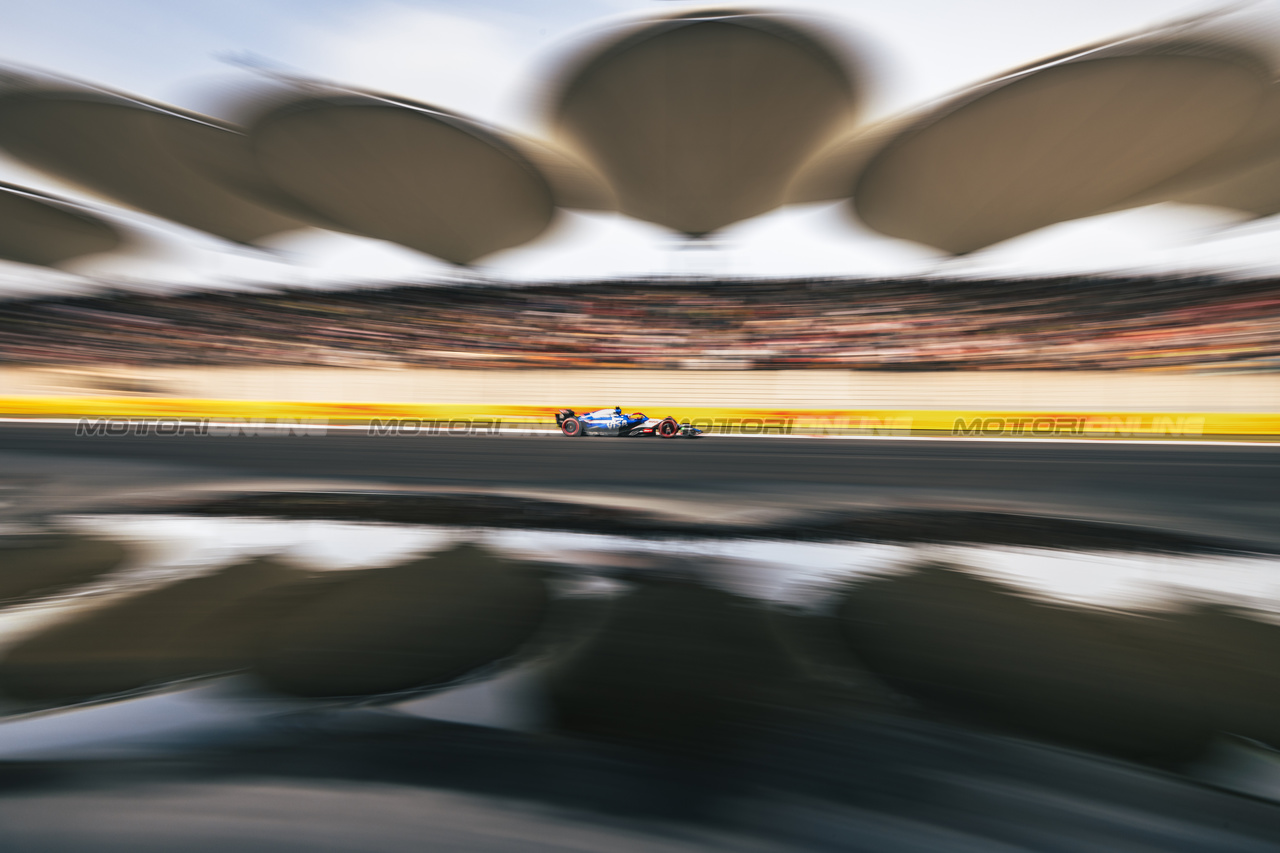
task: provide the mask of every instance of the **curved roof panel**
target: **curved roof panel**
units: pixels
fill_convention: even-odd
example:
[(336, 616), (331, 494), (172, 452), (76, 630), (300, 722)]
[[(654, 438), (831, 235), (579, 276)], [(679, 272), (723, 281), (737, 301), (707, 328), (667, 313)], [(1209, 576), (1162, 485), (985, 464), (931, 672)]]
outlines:
[(230, 126), (110, 93), (73, 86), (9, 86), (0, 90), (0, 148), (31, 166), (103, 197), (238, 243), (251, 243), (282, 232), (306, 227), (304, 222), (250, 200), (201, 168), (186, 151), (188, 145), (220, 151), (225, 159), (245, 158), (243, 136)]
[(1280, 85), (1272, 84), (1253, 119), (1224, 145), (1189, 168), (1125, 200), (1115, 207), (1123, 208), (1168, 201), (1228, 207), (1261, 216), (1280, 212), (1280, 122)]
[(353, 232), (397, 243), (457, 264), (467, 264), (493, 252), (528, 242), (543, 232), (555, 216), (556, 196), (549, 182), (529, 158), (501, 134), (463, 118), (427, 107), (358, 93), (334, 92), (306, 95), (262, 115), (248, 130), (253, 154), (262, 174), (300, 205)]
[(1251, 161), (1230, 173), (1221, 176), (1216, 180), (1196, 187), (1181, 189), (1164, 199), (1187, 204), (1213, 206), (1239, 211), (1257, 219), (1280, 214), (1280, 151), (1275, 156)]
[(880, 232), (962, 255), (1048, 225), (1103, 212), (1163, 181), (1169, 180), (1219, 151), (1256, 118), (1267, 91), (1265, 71), (1245, 59), (1203, 44), (1145, 46), (1125, 54), (1096, 53), (1010, 75), (936, 107), (894, 135), (865, 163), (852, 190), (854, 208), (865, 223)]
[(6, 184), (0, 184), (0, 259), (42, 266), (55, 266), (82, 256), (115, 250), (124, 244), (124, 237), (116, 227), (68, 202), (30, 190)]
[(576, 66), (555, 98), (551, 121), (558, 136), (581, 153), (610, 181), (623, 213), (692, 235), (703, 235), (782, 205), (786, 187), (800, 163), (854, 119), (858, 98), (852, 77), (833, 51), (802, 28), (770, 15), (711, 11), (654, 21), (603, 45)]

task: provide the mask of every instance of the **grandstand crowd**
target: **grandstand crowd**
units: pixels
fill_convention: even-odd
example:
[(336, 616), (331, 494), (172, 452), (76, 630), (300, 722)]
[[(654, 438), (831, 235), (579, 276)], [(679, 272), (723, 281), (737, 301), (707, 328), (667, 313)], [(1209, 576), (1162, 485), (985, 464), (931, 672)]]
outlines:
[(952, 369), (1125, 369), (1216, 366), (1264, 369), (1280, 368), (1280, 281), (1191, 278), (1073, 278), (973, 281), (937, 280), (624, 280), (594, 283), (511, 286), (460, 284), (241, 293), (195, 292), (167, 295), (109, 294), (0, 301), (0, 364), (261, 365), (382, 367), (603, 367), (734, 369), (769, 368)]

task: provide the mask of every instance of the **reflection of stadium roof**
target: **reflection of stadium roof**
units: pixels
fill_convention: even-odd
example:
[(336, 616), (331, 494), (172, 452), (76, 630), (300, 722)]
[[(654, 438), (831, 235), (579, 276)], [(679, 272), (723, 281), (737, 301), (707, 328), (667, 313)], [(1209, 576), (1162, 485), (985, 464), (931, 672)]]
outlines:
[(255, 204), (196, 167), (183, 153), (188, 143), (219, 151), (227, 159), (242, 157), (243, 137), (232, 128), (125, 97), (82, 87), (12, 84), (0, 90), (0, 146), (10, 154), (51, 175), (83, 187), (99, 195), (236, 242), (249, 243), (274, 234), (304, 227), (299, 221)]
[(6, 184), (0, 184), (0, 259), (30, 264), (52, 266), (86, 255), (114, 250), (124, 244), (122, 234), (112, 225), (72, 204), (34, 191)]
[(1092, 52), (1083, 57), (1010, 75), (946, 102), (885, 136), (848, 189), (860, 218), (873, 229), (961, 255), (1048, 225), (1127, 206), (1126, 200), (1170, 179), (1217, 152), (1253, 120), (1265, 94), (1266, 76), (1256, 63), (1205, 44), (1162, 44)]
[(624, 213), (697, 236), (778, 207), (794, 171), (814, 149), (853, 118), (857, 98), (848, 74), (830, 50), (800, 28), (769, 16), (718, 11), (679, 16), (644, 25), (600, 47), (571, 73), (556, 99), (553, 120), (558, 134), (579, 149), (610, 179)]

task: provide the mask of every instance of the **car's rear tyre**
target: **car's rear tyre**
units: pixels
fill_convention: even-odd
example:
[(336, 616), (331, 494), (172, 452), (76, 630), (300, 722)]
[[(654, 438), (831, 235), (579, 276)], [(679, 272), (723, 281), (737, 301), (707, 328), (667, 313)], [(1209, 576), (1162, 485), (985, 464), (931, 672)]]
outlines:
[(656, 431), (659, 437), (664, 438), (673, 438), (677, 436), (680, 430), (679, 426), (673, 418), (665, 418), (658, 426)]
[(561, 430), (564, 435), (568, 437), (578, 437), (582, 435), (582, 429), (581, 422), (575, 417), (567, 417), (561, 423)]

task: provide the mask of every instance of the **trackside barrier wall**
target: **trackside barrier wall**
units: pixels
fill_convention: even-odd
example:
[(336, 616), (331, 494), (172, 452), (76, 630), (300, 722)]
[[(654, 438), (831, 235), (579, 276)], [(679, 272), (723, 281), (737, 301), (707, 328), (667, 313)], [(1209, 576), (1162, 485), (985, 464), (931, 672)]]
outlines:
[(1205, 412), (1280, 413), (1280, 373), (1198, 373), (1135, 371), (869, 371), (832, 369), (784, 370), (498, 369), (471, 370), (422, 368), (380, 369), (313, 367), (112, 366), (102, 365), (0, 367), (0, 397), (146, 397), (221, 400), (344, 402), (395, 405), (411, 401), (475, 406), (559, 408), (576, 401), (594, 409), (618, 404), (650, 414), (669, 407), (674, 415), (688, 407), (802, 412), (939, 410), (988, 412), (1191, 413)]
[[(670, 415), (712, 433), (779, 435), (840, 435), (1107, 438), (1148, 436), (1190, 438), (1213, 437), (1280, 438), (1280, 413), (971, 411), (965, 410), (780, 410), (668, 406), (649, 409), (650, 416)], [(304, 435), (322, 433), (325, 425), (365, 425), (371, 435), (391, 436), (446, 433), (498, 433), (530, 429), (555, 430), (554, 409), (548, 407), (277, 401), (261, 401), (138, 397), (0, 396), (0, 417), (87, 420), (89, 435), (123, 434), (121, 423), (130, 419), (164, 421), (162, 434), (197, 431), (194, 422), (278, 423)], [(215, 425), (201, 434), (227, 434), (224, 426)], [(95, 424), (115, 420), (110, 429)], [(584, 411), (597, 406), (569, 407)]]

